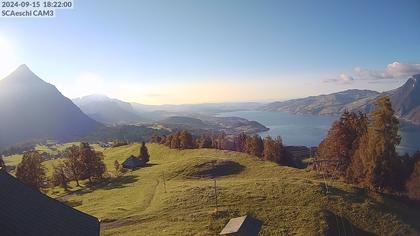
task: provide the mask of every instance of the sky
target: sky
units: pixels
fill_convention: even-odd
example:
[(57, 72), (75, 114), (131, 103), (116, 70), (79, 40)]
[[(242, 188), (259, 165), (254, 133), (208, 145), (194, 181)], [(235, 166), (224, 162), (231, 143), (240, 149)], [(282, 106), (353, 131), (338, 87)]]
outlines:
[(346, 1), (326, 0), (319, 1), (307, 0), (214, 0), (210, 1), (200, 0), (74, 0), (74, 9), (58, 10), (56, 18), (0, 18), (0, 78), (4, 78), (20, 64), (26, 64), (39, 76), (46, 81), (55, 85), (65, 96), (73, 98), (91, 94), (104, 94), (127, 101), (148, 104), (169, 104), (281, 100), (328, 93), (355, 88), (382, 91), (395, 88), (403, 84), (409, 76), (420, 72), (420, 0), (385, 1), (363, 0)]

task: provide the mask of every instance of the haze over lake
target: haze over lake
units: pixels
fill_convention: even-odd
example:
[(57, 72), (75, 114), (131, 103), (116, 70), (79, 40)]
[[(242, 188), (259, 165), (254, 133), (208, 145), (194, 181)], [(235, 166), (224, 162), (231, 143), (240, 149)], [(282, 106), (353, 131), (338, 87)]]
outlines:
[[(259, 122), (269, 128), (271, 130), (259, 134), (263, 137), (269, 135), (273, 137), (281, 136), (285, 145), (293, 145), (316, 146), (324, 139), (332, 123), (340, 117), (333, 116), (304, 115), (281, 112), (251, 111), (236, 111), (220, 113), (218, 116), (235, 116)], [(400, 145), (398, 148), (398, 152), (403, 153), (407, 152), (412, 153), (420, 149), (420, 128), (415, 126), (403, 124), (401, 132), (402, 139)]]

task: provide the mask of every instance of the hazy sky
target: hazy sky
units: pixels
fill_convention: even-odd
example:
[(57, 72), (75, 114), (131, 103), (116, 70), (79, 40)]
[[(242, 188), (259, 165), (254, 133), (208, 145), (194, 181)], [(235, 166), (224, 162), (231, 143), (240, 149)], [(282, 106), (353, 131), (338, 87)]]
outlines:
[(75, 9), (58, 11), (56, 18), (0, 18), (0, 78), (4, 77), (20, 64), (26, 64), (43, 79), (57, 86), (63, 94), (71, 98), (95, 93), (99, 93), (129, 101), (149, 104), (219, 102), (226, 101), (264, 101), (299, 97), (337, 91), (349, 88), (362, 88), (385, 90), (397, 87), (411, 74), (420, 72), (420, 0), (379, 1), (295, 0), (286, 1), (246, 0), (193, 0), (189, 1), (175, 0), (160, 1), (156, 0), (75, 0)]

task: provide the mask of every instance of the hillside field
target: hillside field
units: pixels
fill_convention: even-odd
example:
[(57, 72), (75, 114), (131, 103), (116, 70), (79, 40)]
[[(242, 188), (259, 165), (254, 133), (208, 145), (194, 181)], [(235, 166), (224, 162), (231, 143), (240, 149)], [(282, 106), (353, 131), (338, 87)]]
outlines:
[[(246, 214), (250, 214), (264, 222), (261, 235), (420, 235), (420, 210), (412, 208), (389, 197), (371, 193), (343, 183), (338, 180), (331, 180), (327, 178), (328, 188), (326, 188), (324, 178), (312, 170), (303, 170), (279, 166), (273, 163), (259, 160), (255, 157), (236, 152), (207, 149), (185, 150), (173, 150), (161, 145), (148, 144), (151, 160), (148, 166), (134, 171), (130, 171), (92, 188), (86, 187), (79, 189), (73, 186), (70, 192), (66, 193), (58, 187), (48, 191), (49, 195), (57, 198), (78, 209), (101, 219), (101, 235), (217, 235), (230, 218)], [(132, 144), (115, 148), (102, 149), (97, 146), (95, 148), (104, 153), (108, 172), (114, 172), (114, 161), (118, 160), (121, 164), (129, 155), (138, 155), (140, 144)], [(216, 213), (214, 181), (210, 175), (216, 175), (218, 198), (218, 211)], [(19, 156), (5, 158), (7, 164), (11, 165), (19, 162)], [(47, 161), (48, 169), (59, 160)]]

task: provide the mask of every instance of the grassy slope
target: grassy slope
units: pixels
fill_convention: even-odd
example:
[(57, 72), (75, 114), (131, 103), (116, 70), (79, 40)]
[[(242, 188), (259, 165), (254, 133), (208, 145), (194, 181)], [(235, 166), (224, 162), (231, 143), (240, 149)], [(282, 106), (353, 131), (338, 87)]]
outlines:
[[(323, 182), (313, 171), (301, 170), (285, 167), (281, 167), (269, 162), (260, 161), (251, 156), (234, 152), (214, 150), (173, 150), (157, 145), (148, 145), (151, 156), (151, 166), (133, 172), (129, 172), (112, 183), (90, 191), (77, 192), (66, 197), (69, 202), (76, 203), (76, 208), (102, 219), (102, 234), (108, 235), (215, 235), (221, 230), (230, 217), (250, 213), (265, 222), (261, 235), (276, 235), (287, 234), (310, 235), (323, 234), (338, 224), (347, 224), (347, 231), (368, 232), (391, 235), (400, 234), (418, 234), (420, 230), (420, 223), (415, 221), (420, 218), (420, 212), (409, 208), (402, 204), (380, 196), (370, 196), (362, 191), (340, 182), (331, 183), (330, 194), (326, 198)], [(193, 166), (214, 159), (226, 159), (235, 160), (246, 168), (239, 174), (217, 178), (217, 183), (219, 190), (219, 215), (214, 214), (215, 207), (213, 181), (209, 179), (196, 179), (185, 176), (192, 171)], [(113, 164), (116, 159), (121, 163), (129, 155), (138, 153), (138, 144), (104, 150), (105, 161), (109, 169), (113, 170)], [(163, 182), (163, 173), (166, 179), (166, 193)], [(333, 215), (328, 217), (326, 211)]]
[[(258, 160), (254, 157), (240, 153), (207, 149), (195, 150), (172, 150), (162, 146), (150, 144), (151, 166), (127, 173), (108, 184), (104, 184), (94, 189), (79, 190), (73, 186), (74, 192), (61, 198), (78, 209), (102, 219), (102, 235), (217, 235), (229, 218), (249, 213), (264, 221), (262, 235), (280, 235), (284, 234), (311, 235), (322, 235), (345, 223), (348, 236), (352, 230), (357, 236), (361, 231), (384, 235), (420, 234), (420, 212), (383, 196), (372, 196), (360, 190), (337, 181), (330, 183), (329, 195), (325, 197), (325, 190), (322, 178), (317, 177), (316, 172), (277, 166), (272, 163)], [(219, 214), (214, 214), (215, 207), (213, 181), (209, 179), (194, 179), (186, 175), (194, 171), (193, 166), (213, 159), (229, 159), (240, 163), (246, 168), (239, 174), (217, 178), (219, 193)], [(129, 155), (138, 153), (139, 144), (125, 146), (103, 150), (108, 168), (112, 172), (114, 161), (123, 162)], [(48, 193), (53, 196), (63, 195), (63, 191), (57, 188)], [(166, 180), (166, 193), (163, 182), (163, 173)], [(48, 161), (47, 166), (57, 161)]]

